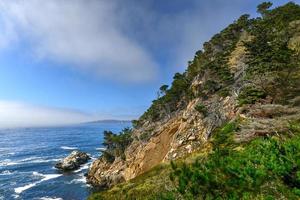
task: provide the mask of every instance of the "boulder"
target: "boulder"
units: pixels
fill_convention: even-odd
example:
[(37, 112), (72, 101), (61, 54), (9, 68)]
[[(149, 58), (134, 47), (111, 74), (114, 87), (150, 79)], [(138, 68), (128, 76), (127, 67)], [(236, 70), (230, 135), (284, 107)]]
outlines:
[(57, 163), (56, 162), (55, 168), (65, 171), (74, 170), (79, 168), (80, 166), (81, 165), (87, 163), (90, 158), (88, 154), (83, 152), (77, 151), (72, 151), (70, 155), (65, 158)]

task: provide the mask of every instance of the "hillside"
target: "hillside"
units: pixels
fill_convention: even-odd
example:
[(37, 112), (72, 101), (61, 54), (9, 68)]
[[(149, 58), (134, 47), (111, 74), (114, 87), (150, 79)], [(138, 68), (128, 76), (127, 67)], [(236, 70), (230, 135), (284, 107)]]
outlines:
[(197, 51), (193, 60), (188, 63), (187, 69), (183, 74), (175, 73), (172, 86), (163, 85), (160, 89), (160, 96), (138, 120), (133, 121), (133, 129), (126, 129), (118, 135), (108, 131), (104, 133), (106, 150), (100, 158), (93, 162), (87, 177), (88, 182), (94, 186), (106, 190), (92, 195), (89, 199), (300, 199), (300, 193), (300, 6), (292, 2), (278, 8), (270, 9), (272, 3), (262, 3), (257, 7), (261, 17), (249, 20), (249, 15), (243, 15), (238, 19), (203, 45), (203, 50)]

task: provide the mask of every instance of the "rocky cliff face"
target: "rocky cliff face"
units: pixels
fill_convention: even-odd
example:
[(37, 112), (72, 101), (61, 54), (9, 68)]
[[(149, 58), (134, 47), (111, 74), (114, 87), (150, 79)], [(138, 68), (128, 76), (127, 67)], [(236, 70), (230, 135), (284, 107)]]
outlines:
[[(159, 120), (149, 120), (145, 119), (141, 120), (140, 125), (133, 130), (133, 141), (125, 151), (126, 159), (124, 160), (118, 158), (112, 163), (108, 163), (102, 158), (94, 161), (90, 168), (87, 178), (88, 182), (95, 186), (106, 187), (110, 187), (118, 183), (132, 179), (145, 172), (162, 162), (166, 162), (183, 157), (206, 146), (209, 139), (214, 130), (225, 122), (242, 117), (243, 122), (239, 131), (235, 137), (235, 141), (248, 141), (255, 137), (274, 134), (287, 130), (290, 121), (296, 120), (300, 120), (300, 99), (299, 101), (300, 84), (292, 89), (297, 92), (283, 103), (275, 100), (276, 95), (256, 95), (261, 97), (253, 102), (246, 104), (241, 104), (241, 94), (245, 88), (260, 85), (259, 87), (263, 89), (264, 84), (261, 85), (261, 77), (252, 78), (249, 82), (247, 71), (249, 67), (249, 53), (245, 45), (246, 42), (250, 42), (255, 38), (255, 34), (251, 34), (242, 27), (237, 30), (229, 29), (231, 40), (224, 40), (220, 43), (216, 44), (212, 41), (204, 46), (205, 51), (208, 52), (205, 59), (211, 63), (218, 60), (217, 55), (222, 55), (223, 60), (223, 64), (230, 73), (231, 77), (230, 83), (224, 84), (216, 74), (220, 72), (224, 68), (219, 68), (215, 71), (207, 69), (198, 73), (192, 78), (188, 87), (191, 93), (194, 98), (187, 100), (186, 95), (181, 97), (177, 104), (180, 105), (175, 111), (165, 115)], [(289, 39), (290, 48), (299, 48), (294, 45), (299, 36), (299, 29)], [(273, 83), (274, 79), (266, 78), (265, 85), (269, 85)], [(299, 21), (288, 22), (292, 26), (299, 23)], [(213, 80), (215, 81), (213, 87), (207, 88)], [(295, 74), (300, 74), (298, 70)], [(269, 76), (264, 73), (264, 77)], [(295, 79), (299, 81), (299, 77)]]

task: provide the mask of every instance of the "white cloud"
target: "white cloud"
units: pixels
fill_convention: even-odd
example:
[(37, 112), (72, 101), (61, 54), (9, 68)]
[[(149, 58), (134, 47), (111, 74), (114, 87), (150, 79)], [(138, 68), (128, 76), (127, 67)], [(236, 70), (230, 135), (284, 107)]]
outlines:
[(28, 104), (20, 102), (6, 101), (0, 101), (0, 128), (26, 127), (49, 126), (53, 126), (73, 124), (91, 121), (97, 119), (93, 115), (74, 110), (62, 108), (56, 108), (44, 106), (40, 106)]
[(0, 24), (2, 27), (0, 34), (0, 47), (4, 48), (11, 46), (16, 45), (15, 41), (22, 41), (29, 42), (36, 56), (43, 59), (49, 59), (65, 63), (98, 76), (120, 81), (147, 81), (155, 79), (157, 70), (156, 64), (146, 50), (131, 38), (127, 37), (120, 28), (120, 24), (125, 23), (118, 11), (117, 6), (114, 1), (82, 0), (67, 0), (63, 1), (59, 0), (0, 0)]

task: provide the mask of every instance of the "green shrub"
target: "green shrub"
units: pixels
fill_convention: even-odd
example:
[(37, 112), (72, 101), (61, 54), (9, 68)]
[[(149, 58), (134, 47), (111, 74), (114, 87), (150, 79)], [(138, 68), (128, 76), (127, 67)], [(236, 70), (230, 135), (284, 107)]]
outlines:
[(217, 94), (221, 96), (221, 97), (225, 97), (230, 96), (230, 89), (228, 88), (224, 88), (220, 90), (219, 90)]
[(247, 86), (242, 89), (238, 97), (238, 101), (240, 106), (246, 104), (254, 104), (257, 100), (265, 98), (267, 96), (265, 92), (259, 89), (252, 86)]
[(104, 138), (103, 145), (104, 145), (106, 149), (102, 151), (102, 157), (107, 161), (111, 163), (115, 160), (116, 157), (119, 157), (123, 159), (124, 160), (126, 159), (124, 153), (126, 149), (131, 143), (133, 139), (132, 138), (132, 130), (129, 128), (125, 128), (118, 134), (114, 134), (113, 132), (109, 131), (104, 131)]
[[(192, 199), (196, 198), (203, 199), (292, 199), (299, 199), (300, 195), (300, 182), (299, 178), (300, 170), (300, 138), (298, 132), (296, 136), (282, 140), (275, 137), (263, 138), (259, 138), (245, 145), (239, 150), (227, 145), (220, 145), (231, 140), (217, 136), (218, 142), (213, 144), (219, 146), (207, 158), (203, 158), (191, 164), (172, 164), (173, 171), (171, 175), (171, 179), (177, 186), (177, 190), (187, 199)], [(224, 136), (229, 135), (236, 129), (236, 125), (229, 123), (219, 130), (219, 133)], [(228, 153), (224, 156), (224, 151)]]
[(207, 109), (205, 105), (201, 103), (198, 103), (195, 107), (195, 108), (198, 112), (203, 114), (205, 117), (207, 114)]
[(209, 93), (213, 93), (220, 89), (220, 85), (215, 81), (211, 80), (209, 80), (205, 82), (204, 86), (204, 90), (208, 91)]

